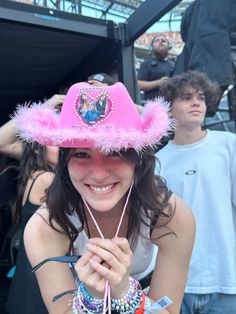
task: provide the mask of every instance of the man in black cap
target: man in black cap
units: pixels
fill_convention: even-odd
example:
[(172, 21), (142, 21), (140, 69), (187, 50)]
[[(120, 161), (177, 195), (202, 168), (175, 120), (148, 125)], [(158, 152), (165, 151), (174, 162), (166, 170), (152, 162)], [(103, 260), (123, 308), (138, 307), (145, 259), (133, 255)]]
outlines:
[(89, 84), (98, 86), (107, 85), (112, 85), (116, 82), (115, 81), (112, 77), (105, 73), (97, 73), (89, 76), (87, 81), (88, 81)]

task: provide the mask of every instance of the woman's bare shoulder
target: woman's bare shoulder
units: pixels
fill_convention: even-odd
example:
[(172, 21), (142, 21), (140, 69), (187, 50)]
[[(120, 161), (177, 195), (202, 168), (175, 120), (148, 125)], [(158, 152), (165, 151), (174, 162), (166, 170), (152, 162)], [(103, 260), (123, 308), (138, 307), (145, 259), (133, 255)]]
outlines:
[(35, 185), (43, 186), (44, 187), (48, 186), (52, 183), (54, 176), (53, 172), (47, 171), (36, 171), (33, 175), (33, 180), (35, 177)]
[[(169, 200), (169, 207), (164, 210), (168, 214), (172, 213), (172, 216), (166, 224), (163, 222), (165, 221), (163, 218), (159, 227), (153, 230), (152, 239), (161, 239), (163, 235), (168, 234), (172, 236), (169, 238), (176, 238), (189, 237), (194, 238), (195, 234), (195, 219), (191, 209), (187, 205), (184, 201), (174, 194), (172, 194)], [(159, 242), (159, 240), (153, 242)]]
[(189, 223), (192, 228), (194, 224), (195, 226), (195, 219), (192, 211), (190, 207), (180, 198), (175, 194), (171, 194), (173, 195), (170, 198), (170, 204), (174, 211), (173, 219), (170, 223), (179, 227), (180, 228), (181, 228), (187, 224)]
[[(37, 171), (32, 175), (32, 179), (31, 179), (30, 180), (27, 185), (27, 188), (25, 192), (25, 199), (30, 189), (31, 188), (30, 194), (29, 195), (29, 199), (32, 203), (37, 204), (42, 204), (42, 201), (45, 196), (47, 190), (53, 181), (54, 175), (52, 172), (47, 171), (43, 172)], [(34, 182), (32, 188), (31, 187), (33, 178)]]
[(49, 257), (56, 256), (65, 255), (68, 251), (70, 242), (68, 237), (55, 222), (53, 224), (57, 230), (52, 227), (49, 222), (49, 215), (47, 207), (43, 204), (32, 216), (26, 225), (24, 232), (24, 242), (27, 254), (30, 261), (32, 265), (34, 265), (45, 259)]
[(36, 237), (42, 238), (47, 237), (50, 235), (54, 237), (65, 237), (65, 235), (60, 226), (54, 221), (52, 221), (53, 225), (55, 228), (52, 227), (49, 221), (49, 214), (48, 209), (45, 203), (44, 202), (32, 216), (29, 220), (25, 228), (25, 232), (23, 233), (29, 232)]

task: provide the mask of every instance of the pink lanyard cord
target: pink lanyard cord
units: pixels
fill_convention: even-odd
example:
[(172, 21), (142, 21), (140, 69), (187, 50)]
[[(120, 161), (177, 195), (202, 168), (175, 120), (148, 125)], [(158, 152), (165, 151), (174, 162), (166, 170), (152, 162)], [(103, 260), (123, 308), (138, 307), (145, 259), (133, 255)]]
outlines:
[[(106, 285), (104, 295), (104, 301), (103, 310), (103, 314), (107, 313), (106, 312), (107, 304), (108, 306), (108, 313), (111, 314), (111, 291), (110, 286), (108, 281), (106, 281)], [(133, 185), (133, 181), (130, 187), (126, 200), (125, 205), (124, 205), (120, 220), (116, 231), (115, 236), (116, 237), (118, 236), (119, 232), (123, 219), (128, 203), (132, 189)], [(98, 231), (101, 238), (104, 239), (104, 237), (99, 226), (94, 217), (85, 199), (82, 197), (84, 203)]]

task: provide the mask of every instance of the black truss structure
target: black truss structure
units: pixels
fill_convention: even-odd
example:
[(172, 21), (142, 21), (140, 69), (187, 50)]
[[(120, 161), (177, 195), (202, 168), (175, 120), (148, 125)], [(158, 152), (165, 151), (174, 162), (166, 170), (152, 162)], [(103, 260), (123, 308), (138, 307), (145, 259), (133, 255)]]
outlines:
[[(17, 103), (42, 100), (43, 98), (52, 96), (54, 93), (58, 93), (59, 87), (69, 85), (74, 82), (86, 80), (89, 75), (93, 73), (104, 72), (111, 73), (126, 85), (135, 102), (139, 102), (139, 93), (136, 83), (136, 75), (134, 61), (134, 40), (152, 24), (159, 19), (180, 1), (172, 0), (161, 1), (166, 4), (160, 6), (159, 1), (149, 0), (143, 1), (110, 1), (111, 7), (125, 5), (130, 10), (134, 9), (134, 13), (130, 15), (126, 23), (115, 23), (110, 20), (93, 18), (58, 10), (62, 6), (62, 1), (50, 0), (44, 0), (45, 5), (50, 3), (51, 7), (47, 7), (36, 5), (39, 0), (34, 0), (35, 5), (31, 5), (14, 1), (0, 0), (0, 36), (1, 40), (0, 59), (1, 74), (0, 79), (0, 101), (1, 107), (0, 124), (6, 121), (14, 109)], [(70, 1), (72, 11), (80, 13), (81, 9), (81, 1)], [(141, 14), (143, 17), (141, 24), (140, 20)]]

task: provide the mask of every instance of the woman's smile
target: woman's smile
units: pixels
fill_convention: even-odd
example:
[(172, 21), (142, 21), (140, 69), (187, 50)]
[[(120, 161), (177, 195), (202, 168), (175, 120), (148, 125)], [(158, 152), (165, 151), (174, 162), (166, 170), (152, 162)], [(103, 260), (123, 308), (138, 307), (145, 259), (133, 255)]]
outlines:
[(98, 193), (102, 193), (102, 194), (113, 191), (115, 186), (118, 184), (116, 183), (112, 183), (114, 184), (98, 185), (100, 186), (96, 185), (87, 185), (93, 192)]

